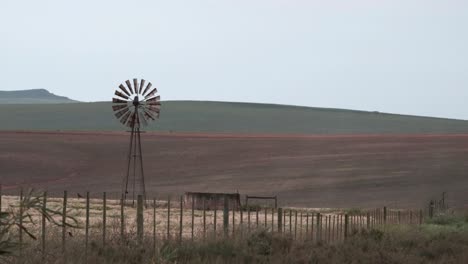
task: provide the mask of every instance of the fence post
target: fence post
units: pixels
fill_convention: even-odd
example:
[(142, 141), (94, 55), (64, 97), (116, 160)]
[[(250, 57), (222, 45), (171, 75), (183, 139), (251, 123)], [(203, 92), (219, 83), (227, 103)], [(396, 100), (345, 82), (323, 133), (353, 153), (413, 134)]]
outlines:
[(47, 198), (47, 192), (44, 192), (43, 195), (42, 214), (42, 224), (41, 239), (42, 253), (42, 257), (43, 263), (45, 259), (46, 241), (46, 217), (45, 217), (47, 212), (46, 208)]
[(63, 203), (63, 207), (62, 224), (62, 252), (64, 255), (65, 257), (66, 249), (66, 224), (67, 206), (67, 191), (64, 191)]
[(106, 245), (106, 214), (107, 216), (106, 211), (107, 204), (106, 206), (107, 201), (106, 196), (106, 192), (103, 192), (103, 227), (102, 225), (103, 231), (103, 238), (102, 236), (103, 242), (103, 247), (107, 246)]
[(297, 231), (298, 213), (296, 209), (295, 211), (295, 218), (294, 223), (295, 221), (294, 226), (294, 238), (297, 239)]
[(194, 197), (192, 197), (191, 212), (191, 238), (193, 241), (194, 237), (194, 226), (195, 214), (194, 209), (195, 211), (195, 201)]
[(383, 214), (384, 220), (383, 218), (384, 222), (384, 225), (387, 224), (387, 207), (384, 207), (384, 213), (383, 211), (384, 216)]
[(180, 217), (179, 221), (180, 219), (179, 226), (179, 243), (183, 242), (182, 241), (183, 231), (183, 196), (180, 196)]
[(143, 197), (142, 195), (138, 195), (137, 198), (137, 214), (136, 218), (137, 222), (137, 240), (139, 245), (142, 245), (143, 239), (144, 230), (143, 229), (143, 206), (144, 204)]
[(214, 225), (214, 236), (216, 239), (217, 233), (216, 233), (217, 231), (217, 211), (218, 201), (216, 197), (215, 201), (214, 214), (213, 218), (214, 217), (213, 221)]
[(422, 225), (423, 221), (423, 210), (421, 209), (419, 213), (419, 224)]
[(207, 198), (203, 197), (203, 240), (205, 240), (206, 236), (206, 199)]
[(232, 237), (236, 236), (235, 235), (235, 207), (233, 203), (232, 212)]
[(289, 232), (292, 237), (292, 210), (289, 210), (289, 231), (291, 232)]
[(321, 214), (319, 213), (317, 213), (316, 232), (316, 240), (318, 243), (321, 239), (320, 230)]
[(19, 226), (20, 224), (19, 231), (19, 253), (20, 257), (22, 257), (23, 243), (23, 212), (24, 208), (23, 207), (23, 188), (21, 188), (20, 191), (19, 210), (20, 210), (19, 215), (20, 213)]
[(0, 184), (0, 212), (2, 212), (2, 184)]
[(401, 222), (401, 213), (399, 210), (397, 213), (398, 220), (398, 224), (402, 223)]
[(224, 196), (224, 202), (223, 219), (223, 224), (224, 234), (226, 238), (228, 235), (229, 217), (229, 205), (227, 196)]
[(429, 218), (433, 218), (434, 214), (434, 202), (435, 201), (431, 200), (429, 206)]
[(154, 256), (156, 252), (156, 206), (156, 200), (157, 199), (153, 198), (153, 252)]
[(257, 208), (255, 209), (256, 213), (256, 227), (258, 230), (259, 222), (259, 209), (261, 208)]
[(267, 227), (267, 216), (268, 212), (267, 211), (267, 207), (265, 207), (264, 210), (264, 224), (265, 230)]
[(90, 207), (90, 195), (88, 191), (86, 194), (86, 205), (85, 228), (85, 255), (87, 260), (88, 252), (89, 232), (89, 219), (90, 213), (89, 215)]
[(251, 218), (250, 207), (247, 207), (248, 215), (248, 220), (247, 218), (248, 222), (248, 232), (252, 231), (251, 230)]
[(122, 242), (124, 240), (124, 236), (125, 232), (124, 233), (125, 227), (124, 221), (125, 223), (124, 216), (124, 196), (122, 193), (120, 201), (120, 237)]
[(167, 205), (167, 240), (171, 239), (170, 238), (170, 215), (171, 209), (170, 196), (168, 196)]
[(277, 219), (278, 217), (277, 225), (277, 229), (280, 234), (282, 233), (282, 229), (283, 223), (282, 224), (283, 216), (283, 210), (282, 208), (278, 208)]
[(271, 217), (272, 217), (271, 221), (272, 229), (272, 234), (274, 231), (274, 213), (276, 208), (272, 208), (272, 212), (271, 210), (272, 214)]
[(346, 240), (348, 236), (349, 222), (349, 215), (347, 214), (345, 214), (345, 218), (344, 233), (344, 237)]
[(366, 215), (366, 223), (367, 229), (370, 229), (370, 212), (367, 212)]

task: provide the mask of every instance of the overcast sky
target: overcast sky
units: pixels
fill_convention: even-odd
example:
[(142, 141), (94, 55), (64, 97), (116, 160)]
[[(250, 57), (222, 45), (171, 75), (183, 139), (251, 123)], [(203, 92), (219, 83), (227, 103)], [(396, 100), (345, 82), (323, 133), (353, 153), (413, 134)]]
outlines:
[(109, 100), (118, 84), (129, 78), (145, 78), (158, 87), (163, 100), (211, 100), (272, 103), (382, 111), (396, 113), (468, 119), (468, 0), (254, 0), (119, 1), (115, 0), (46, 1), (0, 0), (0, 90), (46, 88), (53, 93), (84, 101), (98, 101)]

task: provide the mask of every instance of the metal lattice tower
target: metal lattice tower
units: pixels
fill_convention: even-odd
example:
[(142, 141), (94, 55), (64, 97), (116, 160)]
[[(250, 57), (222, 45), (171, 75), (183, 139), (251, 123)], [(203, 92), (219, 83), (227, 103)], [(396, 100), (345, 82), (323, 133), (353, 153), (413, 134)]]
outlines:
[(146, 200), (146, 192), (144, 174), (143, 160), (141, 138), (141, 126), (147, 126), (149, 121), (154, 121), (159, 118), (160, 108), (161, 108), (160, 97), (157, 93), (157, 88), (152, 88), (151, 81), (145, 86), (146, 82), (143, 78), (139, 83), (138, 79), (133, 79), (133, 86), (130, 80), (125, 81), (126, 87), (121, 83), (115, 93), (115, 97), (112, 102), (112, 108), (117, 119), (126, 126), (131, 128), (130, 133), (130, 139), (127, 163), (127, 170), (122, 183), (122, 199), (127, 200), (131, 194), (132, 200), (133, 205), (138, 195), (143, 195), (144, 200)]

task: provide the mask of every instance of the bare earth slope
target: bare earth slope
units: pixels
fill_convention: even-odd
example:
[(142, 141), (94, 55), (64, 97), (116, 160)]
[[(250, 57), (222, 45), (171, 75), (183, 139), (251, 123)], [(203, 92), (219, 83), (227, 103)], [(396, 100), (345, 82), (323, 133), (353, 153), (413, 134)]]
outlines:
[[(183, 134), (165, 134), (147, 133), (143, 134), (147, 188), (152, 195), (180, 194), (187, 191), (234, 192), (238, 190), (241, 194), (278, 195), (282, 205), (329, 207), (353, 207), (384, 206), (415, 207), (444, 191), (448, 191), (450, 200), (461, 206), (468, 204), (466, 192), (468, 185), (468, 135), (410, 135), (298, 136)], [(121, 180), (124, 174), (128, 137), (128, 133), (64, 132), (0, 132), (0, 164), (3, 189), (14, 189), (20, 184), (29, 184), (57, 192), (67, 189), (72, 193), (86, 191), (119, 193)]]

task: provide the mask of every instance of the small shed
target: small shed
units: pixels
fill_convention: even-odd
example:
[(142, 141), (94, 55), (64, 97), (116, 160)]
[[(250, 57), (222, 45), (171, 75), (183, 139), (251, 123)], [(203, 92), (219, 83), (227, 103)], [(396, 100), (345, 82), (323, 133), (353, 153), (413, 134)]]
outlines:
[(224, 199), (227, 198), (228, 204), (230, 210), (237, 210), (241, 207), (240, 198), (240, 193), (219, 193), (197, 192), (186, 192), (184, 196), (184, 203), (186, 208), (192, 208), (192, 202), (194, 202), (194, 208), (197, 210), (203, 210), (204, 204), (206, 210), (220, 209), (220, 210), (224, 208)]

